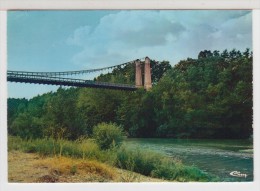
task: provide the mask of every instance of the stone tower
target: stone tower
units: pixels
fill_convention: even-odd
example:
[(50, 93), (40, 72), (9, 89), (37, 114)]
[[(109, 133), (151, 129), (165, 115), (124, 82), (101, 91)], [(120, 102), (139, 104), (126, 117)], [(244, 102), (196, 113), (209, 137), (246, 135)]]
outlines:
[(144, 87), (146, 90), (150, 90), (152, 87), (151, 72), (150, 61), (149, 57), (146, 57), (145, 60), (144, 75)]
[(142, 81), (142, 71), (141, 64), (140, 60), (136, 60), (135, 63), (136, 67), (136, 71), (135, 76), (136, 87), (139, 88), (143, 86)]

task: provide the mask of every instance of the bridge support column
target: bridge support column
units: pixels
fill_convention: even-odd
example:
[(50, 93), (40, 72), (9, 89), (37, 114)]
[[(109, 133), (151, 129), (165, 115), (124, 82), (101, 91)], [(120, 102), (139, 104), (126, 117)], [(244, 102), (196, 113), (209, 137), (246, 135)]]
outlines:
[(136, 66), (136, 71), (135, 75), (136, 73), (135, 78), (136, 86), (137, 88), (141, 88), (143, 86), (142, 83), (142, 75), (141, 64), (140, 60), (136, 60), (135, 62)]
[(150, 90), (152, 87), (151, 72), (150, 61), (149, 57), (146, 57), (145, 60), (144, 79), (144, 87), (146, 90)]

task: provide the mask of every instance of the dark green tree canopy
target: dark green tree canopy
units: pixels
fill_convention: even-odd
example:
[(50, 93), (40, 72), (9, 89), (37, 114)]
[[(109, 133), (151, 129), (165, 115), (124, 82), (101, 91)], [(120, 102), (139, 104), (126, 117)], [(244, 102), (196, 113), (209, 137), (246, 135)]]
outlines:
[[(142, 89), (132, 92), (112, 90), (79, 88), (59, 88), (57, 92), (52, 92), (35, 97), (29, 100), (8, 98), (8, 133), (26, 138), (35, 138), (47, 136), (57, 137), (62, 131), (64, 136), (69, 139), (76, 139), (81, 136), (92, 136), (94, 126), (103, 122), (116, 124), (122, 126), (127, 135), (131, 137), (163, 137), (186, 138), (249, 138), (252, 134), (252, 109), (253, 105), (252, 96), (252, 63), (253, 55), (248, 48), (243, 52), (234, 49), (230, 51), (224, 50), (223, 52), (206, 50), (199, 52), (197, 59), (188, 58), (171, 67), (168, 61), (157, 62), (151, 59), (153, 88), (149, 92)], [(98, 76), (95, 80), (117, 83), (135, 84), (135, 64), (116, 68), (112, 72)]]

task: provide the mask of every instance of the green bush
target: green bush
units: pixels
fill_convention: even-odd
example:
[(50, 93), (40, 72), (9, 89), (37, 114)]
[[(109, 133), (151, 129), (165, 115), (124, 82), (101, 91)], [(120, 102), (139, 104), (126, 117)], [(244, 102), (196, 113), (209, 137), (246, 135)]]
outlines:
[[(204, 172), (193, 166), (187, 166), (176, 160), (155, 152), (146, 150), (139, 148), (134, 148), (124, 145), (119, 148), (115, 147), (112, 149), (100, 150), (99, 146), (95, 143), (93, 139), (81, 139), (74, 141), (74, 142), (62, 139), (56, 140), (51, 138), (39, 139), (34, 139), (24, 140), (18, 137), (8, 136), (8, 150), (21, 150), (25, 152), (34, 152), (39, 154), (42, 156), (62, 156), (89, 159), (94, 159), (108, 164), (114, 166), (131, 171), (139, 173), (144, 175), (167, 180), (184, 182), (191, 181), (198, 181), (202, 182), (209, 181), (220, 181), (218, 177), (214, 177)], [(72, 169), (72, 172), (76, 172), (77, 169)]]
[(169, 160), (163, 160), (160, 165), (157, 165), (155, 169), (151, 172), (151, 176), (157, 178), (159, 178), (169, 180), (175, 180), (181, 182), (194, 181), (198, 181), (203, 182), (212, 181), (213, 177), (212, 178), (209, 174), (205, 173), (197, 168), (193, 166), (186, 166), (182, 164), (177, 162), (177, 163), (172, 162)]
[(105, 150), (120, 146), (123, 140), (123, 132), (121, 127), (116, 125), (117, 124), (112, 123), (106, 124), (108, 123), (101, 123), (94, 127), (93, 132), (93, 137), (96, 141), (96, 142), (102, 150)]
[(138, 148), (132, 149), (134, 148), (129, 148), (122, 146), (117, 152), (117, 157), (116, 166), (120, 168), (126, 169), (132, 171), (148, 176), (151, 176), (157, 178), (173, 181), (187, 182), (188, 181), (201, 181), (199, 182), (211, 181), (215, 178), (193, 166), (184, 166), (181, 162), (176, 160), (172, 158), (169, 158), (158, 153), (153, 152)]
[[(101, 152), (98, 146), (93, 139), (89, 139), (85, 138), (83, 139), (79, 139), (74, 142), (70, 142), (71, 146), (72, 147), (80, 153), (80, 157), (82, 157), (84, 159), (88, 158), (89, 159), (99, 159), (101, 154)], [(78, 148), (75, 148), (76, 147)]]
[(117, 161), (116, 165), (121, 168), (136, 172), (144, 175), (148, 176), (151, 174), (152, 170), (154, 170), (156, 165), (157, 165), (160, 160), (161, 157), (155, 153), (153, 152), (145, 151), (138, 148), (134, 150), (123, 147), (119, 149), (117, 153)]
[(155, 169), (151, 172), (151, 176), (156, 178), (160, 178), (170, 180), (175, 180), (177, 176), (176, 165), (173, 161), (174, 160), (167, 159), (163, 159), (159, 165), (156, 165)]

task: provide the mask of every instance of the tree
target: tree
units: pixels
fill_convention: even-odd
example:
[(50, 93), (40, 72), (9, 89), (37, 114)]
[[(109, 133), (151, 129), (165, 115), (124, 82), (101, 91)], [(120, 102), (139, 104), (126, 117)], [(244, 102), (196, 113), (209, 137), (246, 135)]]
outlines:
[(23, 113), (20, 113), (15, 119), (11, 125), (11, 127), (10, 128), (13, 135), (19, 136), (22, 138), (28, 139), (33, 138), (38, 138), (42, 137), (43, 134), (42, 129), (42, 121), (41, 121), (37, 118), (33, 117), (27, 112)]
[[(76, 139), (81, 136), (92, 136), (94, 127), (101, 123), (116, 124), (122, 127), (129, 137), (164, 137), (187, 138), (248, 138), (252, 133), (252, 117), (253, 113), (252, 88), (252, 63), (253, 55), (248, 48), (242, 53), (234, 49), (230, 51), (225, 50), (222, 52), (205, 50), (200, 52), (197, 59), (188, 58), (171, 67), (168, 61), (156, 62), (151, 59), (153, 87), (150, 91), (146, 91), (142, 88), (132, 92), (100, 89), (74, 88), (63, 89), (59, 88), (57, 92), (37, 96), (30, 100), (22, 99), (8, 99), (8, 133), (26, 138), (36, 138), (44, 136), (58, 137), (60, 131), (64, 132), (64, 136), (69, 139)], [(134, 84), (135, 68), (132, 64), (115, 68), (111, 73), (99, 76), (96, 80), (102, 80), (117, 83), (127, 83)]]
[(168, 70), (171, 69), (171, 66), (169, 62), (167, 61), (157, 62), (153, 60), (151, 60), (151, 67), (152, 75), (151, 73), (152, 77), (152, 82), (154, 85), (158, 83), (159, 81)]
[(123, 135), (124, 135), (121, 127), (113, 123), (105, 124), (107, 123), (101, 123), (94, 127), (93, 132), (93, 137), (99, 146), (102, 150), (105, 150), (120, 146), (123, 140)]
[(66, 90), (61, 88), (59, 88), (55, 94), (53, 94), (51, 98), (46, 105), (46, 112), (44, 118), (46, 122), (47, 129), (46, 130), (46, 135), (51, 136), (57, 137), (61, 129), (63, 129), (64, 133), (64, 138), (75, 139), (77, 139), (79, 136), (84, 135), (84, 126), (82, 122), (83, 121), (79, 112), (77, 108), (78, 93), (79, 89), (71, 88)]

